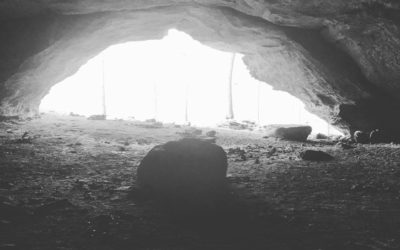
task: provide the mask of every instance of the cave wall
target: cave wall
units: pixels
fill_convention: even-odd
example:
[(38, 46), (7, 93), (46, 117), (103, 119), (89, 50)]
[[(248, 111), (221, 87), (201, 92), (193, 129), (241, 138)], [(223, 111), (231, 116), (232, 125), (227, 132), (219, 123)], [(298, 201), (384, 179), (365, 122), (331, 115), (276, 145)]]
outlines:
[(306, 104), (306, 108), (346, 132), (358, 129), (367, 130), (382, 128), (396, 133), (400, 123), (397, 113), (400, 102), (400, 4), (394, 0), (339, 0), (335, 1), (321, 0), (222, 0), (218, 1), (204, 0), (186, 0), (96, 1), (92, 0), (74, 1), (20, 1), (5, 0), (0, 3), (0, 114), (5, 115), (35, 114), (41, 101), (53, 85), (74, 73), (91, 58), (109, 46), (122, 42), (162, 38), (170, 28), (176, 28), (189, 34), (206, 45), (222, 50), (239, 52), (245, 55), (244, 60), (253, 76), (272, 85), (276, 89), (286, 91), (299, 98)]

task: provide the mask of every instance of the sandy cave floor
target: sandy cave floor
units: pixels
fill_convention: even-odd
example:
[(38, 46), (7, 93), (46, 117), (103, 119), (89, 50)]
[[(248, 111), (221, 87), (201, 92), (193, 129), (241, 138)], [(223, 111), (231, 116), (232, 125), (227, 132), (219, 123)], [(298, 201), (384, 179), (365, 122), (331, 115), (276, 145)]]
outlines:
[[(277, 249), (400, 249), (400, 146), (388, 144), (372, 145), (357, 145), (356, 149), (344, 150), (329, 142), (312, 142), (302, 143), (265, 139), (261, 133), (217, 129), (217, 143), (227, 150), (239, 147), (245, 150), (245, 159), (235, 151), (228, 155), (229, 167), (228, 171), (229, 195), (212, 211), (202, 214), (201, 210), (195, 212), (193, 216), (184, 216), (167, 209), (154, 200), (140, 193), (136, 185), (136, 168), (140, 161), (153, 146), (167, 141), (181, 138), (180, 132), (186, 129), (169, 126), (161, 128), (144, 128), (142, 124), (129, 121), (90, 121), (80, 117), (45, 115), (39, 119), (28, 121), (9, 121), (0, 123), (0, 249)], [(315, 163), (303, 161), (297, 155), (303, 149), (318, 149), (329, 153), (335, 157), (334, 161)], [(28, 132), (29, 140), (20, 140), (24, 132)]]

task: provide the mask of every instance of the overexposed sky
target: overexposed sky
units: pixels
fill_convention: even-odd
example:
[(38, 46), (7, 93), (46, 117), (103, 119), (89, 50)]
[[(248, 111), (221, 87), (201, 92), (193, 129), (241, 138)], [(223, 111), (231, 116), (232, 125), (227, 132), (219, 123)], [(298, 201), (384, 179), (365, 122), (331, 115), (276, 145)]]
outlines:
[[(67, 114), (71, 112), (88, 116), (102, 113), (102, 86), (104, 78), (106, 89), (106, 95), (107, 113), (109, 118), (125, 118), (134, 117), (141, 120), (152, 118), (166, 122), (185, 123), (185, 103), (188, 102), (189, 121), (193, 124), (203, 126), (212, 126), (225, 120), (228, 108), (227, 86), (229, 78), (230, 61), (233, 54), (216, 50), (203, 45), (186, 34), (176, 30), (170, 30), (167, 36), (160, 40), (153, 40), (120, 44), (112, 46), (105, 50), (82, 66), (76, 74), (53, 86), (50, 92), (42, 101), (40, 108), (42, 112), (54, 111)], [(313, 128), (313, 132), (328, 133), (328, 124), (321, 119), (305, 110), (304, 105), (301, 101), (287, 93), (273, 90), (268, 84), (258, 81), (251, 77), (242, 60), (243, 55), (237, 54), (235, 62), (233, 80), (233, 95), (235, 119), (239, 121), (244, 120), (249, 120), (265, 124), (310, 124)], [(335, 134), (339, 132), (331, 127), (330, 133)]]

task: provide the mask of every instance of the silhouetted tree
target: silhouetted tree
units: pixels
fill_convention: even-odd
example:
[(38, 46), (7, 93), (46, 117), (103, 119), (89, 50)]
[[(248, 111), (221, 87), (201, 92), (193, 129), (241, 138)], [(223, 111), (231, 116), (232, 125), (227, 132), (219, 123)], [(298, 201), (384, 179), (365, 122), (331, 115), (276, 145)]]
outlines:
[(188, 112), (189, 112), (188, 108), (189, 102), (188, 98), (189, 92), (189, 85), (186, 81), (185, 88), (185, 121), (188, 125), (189, 123), (189, 116)]
[(231, 60), (230, 70), (229, 74), (228, 89), (228, 112), (227, 119), (234, 119), (233, 102), (232, 84), (233, 80), (234, 65), (235, 63), (236, 53), (232, 53)]
[(157, 82), (153, 82), (154, 99), (154, 119), (158, 120), (157, 119), (158, 115), (158, 93)]
[(105, 70), (105, 61), (104, 56), (103, 54), (102, 61), (102, 108), (104, 119), (105, 119), (107, 115), (106, 98), (106, 87)]
[(258, 84), (257, 89), (257, 123), (260, 124), (260, 107), (261, 91), (261, 84), (260, 82), (256, 83)]

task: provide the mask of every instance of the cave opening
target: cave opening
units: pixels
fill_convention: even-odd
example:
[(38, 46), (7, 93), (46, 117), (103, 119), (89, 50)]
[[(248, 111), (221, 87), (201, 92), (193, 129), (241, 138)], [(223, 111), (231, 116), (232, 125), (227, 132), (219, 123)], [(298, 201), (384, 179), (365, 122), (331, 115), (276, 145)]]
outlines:
[[(96, 1), (19, 1), (5, 0), (0, 5), (0, 160), (0, 249), (277, 249), (400, 249), (400, 118), (397, 114), (400, 106), (400, 24), (394, 16), (400, 10), (396, 0), (352, 1), (305, 0), (243, 1)], [(326, 122), (342, 130), (345, 136), (324, 136), (335, 132)], [(320, 126), (308, 117), (308, 111), (320, 118)], [(291, 126), (287, 123), (311, 125), (316, 136), (310, 136), (311, 126)], [(65, 115), (45, 113), (52, 110)], [(263, 126), (271, 123), (281, 123), (277, 126)]]
[(204, 45), (187, 34), (176, 29), (170, 29), (165, 37), (160, 40), (150, 40), (113, 45), (91, 59), (73, 75), (53, 86), (50, 91), (42, 100), (40, 106), (40, 112), (55, 112), (61, 114), (73, 114), (85, 116), (105, 115), (107, 119), (122, 119), (147, 120), (152, 119), (166, 123), (185, 124), (214, 127), (224, 122), (231, 116), (229, 120), (241, 121), (249, 121), (260, 126), (275, 124), (304, 124), (312, 126), (313, 132), (336, 135), (342, 134), (325, 121), (305, 109), (305, 105), (297, 98), (285, 92), (274, 90), (271, 86), (252, 77), (244, 62), (242, 54), (222, 51)]

